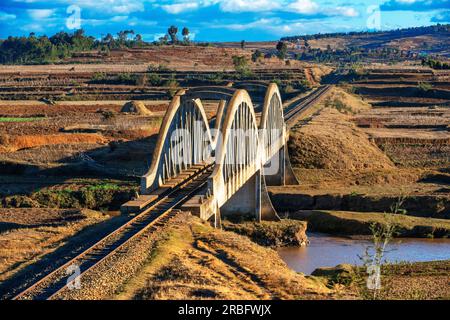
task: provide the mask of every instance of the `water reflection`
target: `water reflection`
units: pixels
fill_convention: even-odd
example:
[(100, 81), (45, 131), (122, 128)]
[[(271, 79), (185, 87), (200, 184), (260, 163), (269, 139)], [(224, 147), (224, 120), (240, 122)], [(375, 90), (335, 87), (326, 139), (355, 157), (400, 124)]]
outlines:
[[(318, 267), (330, 266), (334, 266), (341, 263), (348, 263), (362, 265), (362, 261), (357, 257), (363, 255), (365, 248), (372, 243), (367, 240), (358, 240), (335, 237), (327, 235), (315, 233), (310, 233), (308, 236), (310, 240), (310, 245), (306, 247), (291, 247), (278, 249), (279, 254), (289, 267), (297, 271), (309, 274)], [(388, 261), (392, 262), (407, 261), (411, 262), (441, 260), (450, 259), (450, 239), (395, 239), (389, 247), (386, 257)]]

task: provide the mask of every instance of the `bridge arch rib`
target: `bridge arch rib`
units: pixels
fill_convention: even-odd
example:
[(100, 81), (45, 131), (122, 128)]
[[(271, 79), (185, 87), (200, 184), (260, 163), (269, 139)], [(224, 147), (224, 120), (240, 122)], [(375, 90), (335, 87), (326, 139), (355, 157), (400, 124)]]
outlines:
[[(215, 168), (208, 181), (208, 187), (214, 196), (215, 201), (213, 210), (218, 214), (219, 207), (222, 213), (228, 211), (234, 214), (240, 214), (244, 213), (249, 214), (255, 213), (259, 214), (260, 200), (259, 194), (260, 186), (260, 178), (258, 174), (261, 168), (258, 131), (255, 113), (252, 102), (246, 90), (237, 90), (233, 96), (227, 109), (221, 130), (222, 138), (216, 149), (216, 161)], [(244, 196), (244, 199), (238, 195)]]
[(263, 148), (262, 161), (265, 165), (278, 150), (283, 147), (285, 143), (286, 129), (284, 119), (283, 108), (280, 93), (277, 85), (273, 83), (269, 85), (266, 93), (259, 126), (260, 132), (260, 140)]
[(260, 139), (263, 151), (262, 156), (264, 183), (267, 185), (297, 185), (299, 184), (294, 174), (289, 158), (287, 143), (289, 136), (284, 117), (284, 110), (283, 105), (278, 87), (275, 83), (271, 83), (268, 87), (265, 97), (260, 123)]
[(215, 148), (208, 122), (202, 103), (199, 99), (180, 99), (186, 93), (182, 90), (173, 98), (163, 119), (155, 149), (153, 155), (151, 166), (147, 173), (141, 179), (141, 194), (147, 194), (159, 188), (169, 180), (194, 165), (212, 163), (213, 159), (211, 153)]

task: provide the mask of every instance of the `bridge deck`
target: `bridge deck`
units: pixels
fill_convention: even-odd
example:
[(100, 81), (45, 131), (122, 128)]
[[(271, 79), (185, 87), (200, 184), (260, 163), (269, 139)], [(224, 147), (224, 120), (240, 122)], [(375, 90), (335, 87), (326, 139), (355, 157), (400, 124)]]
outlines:
[(168, 181), (150, 194), (148, 195), (140, 195), (135, 199), (127, 202), (121, 206), (121, 212), (127, 214), (133, 213), (137, 213), (141, 211), (159, 198), (160, 196), (181, 185), (208, 166), (205, 164), (192, 165), (189, 169), (188, 169), (181, 172), (178, 176), (168, 180)]

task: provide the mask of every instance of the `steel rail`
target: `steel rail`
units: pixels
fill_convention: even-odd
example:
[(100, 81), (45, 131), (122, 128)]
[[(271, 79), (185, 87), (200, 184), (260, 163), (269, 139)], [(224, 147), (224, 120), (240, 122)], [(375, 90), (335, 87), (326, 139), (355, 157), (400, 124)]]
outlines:
[[(49, 299), (53, 297), (63, 290), (66, 286), (65, 276), (62, 277), (57, 275), (60, 273), (65, 275), (68, 267), (75, 264), (82, 268), (82, 266), (94, 262), (82, 271), (81, 276), (98, 265), (107, 258), (111, 256), (131, 241), (140, 235), (170, 214), (173, 209), (205, 185), (207, 177), (209, 176), (212, 165), (207, 165), (188, 179), (182, 182), (170, 192), (155, 201), (134, 217), (105, 236), (79, 254), (47, 274), (27, 288), (14, 296), (11, 300), (16, 300), (27, 299), (27, 297), (39, 297), (43, 296), (43, 299)], [(122, 238), (114, 240), (110, 243), (107, 241), (116, 236), (122, 234), (123, 238), (130, 234), (132, 235), (121, 242)], [(163, 211), (155, 216), (153, 212), (158, 211), (157, 206), (168, 206), (158, 209)], [(60, 284), (56, 290), (52, 290), (51, 286)], [(95, 254), (96, 250), (101, 250), (101, 255)], [(45, 294), (45, 289), (50, 289), (52, 292)], [(172, 197), (173, 202), (166, 202)], [(183, 191), (187, 194), (176, 194)], [(108, 246), (113, 247), (108, 250)], [(56, 277), (52, 282), (52, 277)], [(60, 282), (65, 282), (62, 286)], [(188, 189), (192, 186), (192, 190)], [(92, 254), (91, 258), (88, 254)], [(75, 263), (81, 261), (83, 263)], [(45, 282), (49, 282), (47, 286)], [(98, 256), (97, 260), (94, 259)]]
[(297, 105), (293, 107), (286, 111), (285, 116), (285, 121), (287, 124), (291, 124), (295, 118), (300, 113), (304, 111), (308, 108), (316, 104), (322, 97), (324, 95), (330, 90), (331, 86), (329, 85), (325, 85), (315, 91)]

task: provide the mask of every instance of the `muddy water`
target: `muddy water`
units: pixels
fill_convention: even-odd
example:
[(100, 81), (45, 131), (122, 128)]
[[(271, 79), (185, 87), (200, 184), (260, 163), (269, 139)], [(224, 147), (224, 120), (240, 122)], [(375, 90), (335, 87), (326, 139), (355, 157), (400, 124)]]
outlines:
[[(310, 241), (310, 245), (306, 247), (297, 247), (281, 248), (277, 250), (279, 254), (289, 267), (296, 271), (311, 274), (317, 267), (334, 266), (343, 263), (362, 265), (362, 263), (359, 257), (364, 254), (365, 248), (372, 243), (367, 240), (357, 240), (337, 237), (315, 233), (310, 233), (308, 236)], [(389, 247), (386, 256), (387, 262), (396, 262), (405, 261), (412, 262), (442, 260), (450, 259), (450, 239), (395, 239)]]

